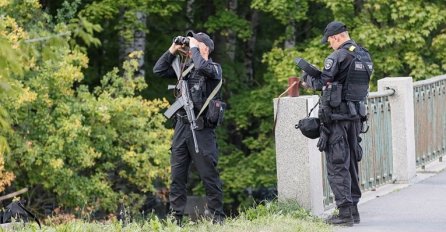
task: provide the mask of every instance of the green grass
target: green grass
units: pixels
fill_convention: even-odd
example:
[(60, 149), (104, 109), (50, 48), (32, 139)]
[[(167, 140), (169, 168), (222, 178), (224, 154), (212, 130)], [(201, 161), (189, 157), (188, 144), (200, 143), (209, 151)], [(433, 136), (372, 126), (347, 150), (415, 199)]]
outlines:
[(209, 232), (239, 232), (243, 231), (250, 232), (325, 232), (332, 231), (332, 228), (326, 224), (320, 219), (310, 216), (308, 212), (304, 210), (294, 203), (282, 203), (274, 201), (259, 205), (254, 208), (250, 208), (241, 213), (238, 217), (227, 219), (223, 225), (213, 225), (210, 221), (190, 222), (186, 222), (184, 227), (179, 227), (169, 221), (159, 220), (155, 218), (151, 220), (129, 223), (125, 225), (118, 221), (97, 223), (83, 221), (79, 220), (59, 225), (44, 225), (40, 231), (35, 223), (24, 225), (15, 223), (14, 228), (4, 229), (4, 231), (15, 231), (24, 232), (32, 231), (65, 232), (92, 232), (96, 231), (105, 232), (140, 232), (155, 231), (178, 232)]

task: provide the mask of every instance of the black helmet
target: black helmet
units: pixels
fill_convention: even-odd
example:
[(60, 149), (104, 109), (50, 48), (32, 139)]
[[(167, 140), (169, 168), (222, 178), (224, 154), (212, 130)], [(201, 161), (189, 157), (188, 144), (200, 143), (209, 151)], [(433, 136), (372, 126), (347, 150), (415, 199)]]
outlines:
[(319, 118), (313, 117), (306, 117), (306, 118), (299, 120), (298, 124), (294, 125), (296, 129), (300, 129), (303, 135), (311, 139), (315, 139), (319, 137), (320, 135), (320, 122)]

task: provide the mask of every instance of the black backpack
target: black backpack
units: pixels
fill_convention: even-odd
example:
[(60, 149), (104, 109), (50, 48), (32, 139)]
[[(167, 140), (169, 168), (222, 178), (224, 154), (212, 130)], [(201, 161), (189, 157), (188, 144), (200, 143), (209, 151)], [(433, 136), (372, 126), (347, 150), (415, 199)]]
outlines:
[(7, 205), (6, 207), (0, 214), (0, 224), (9, 223), (13, 221), (13, 217), (15, 221), (21, 221), (25, 223), (29, 222), (31, 218), (35, 220), (39, 226), (39, 228), (41, 228), (41, 224), (37, 217), (24, 207), (21, 201), (14, 201)]

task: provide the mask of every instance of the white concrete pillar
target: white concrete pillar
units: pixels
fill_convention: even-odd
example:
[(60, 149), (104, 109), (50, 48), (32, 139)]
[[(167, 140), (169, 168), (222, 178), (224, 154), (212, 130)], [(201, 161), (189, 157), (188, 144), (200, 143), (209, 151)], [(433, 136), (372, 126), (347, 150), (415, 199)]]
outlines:
[[(286, 97), (278, 99), (274, 99), (274, 110), (276, 117), (275, 139), (278, 188), (278, 197), (280, 201), (288, 201), (286, 200), (296, 201), (304, 208), (311, 211), (315, 215), (320, 215), (324, 212), (323, 199), (322, 166), (322, 160), (321, 153), (316, 149), (317, 139), (311, 140), (302, 135), (295, 127), (299, 120), (305, 117), (318, 100), (318, 96), (302, 96), (300, 97)], [(317, 116), (317, 108), (313, 111), (312, 116)]]
[(415, 142), (414, 119), (413, 85), (411, 77), (394, 77), (390, 78), (389, 77), (378, 80), (378, 89), (381, 91), (390, 88), (395, 90), (395, 94), (389, 97), (391, 112), (392, 138), (393, 164), (394, 176), (399, 183), (408, 183), (416, 174), (416, 165)]

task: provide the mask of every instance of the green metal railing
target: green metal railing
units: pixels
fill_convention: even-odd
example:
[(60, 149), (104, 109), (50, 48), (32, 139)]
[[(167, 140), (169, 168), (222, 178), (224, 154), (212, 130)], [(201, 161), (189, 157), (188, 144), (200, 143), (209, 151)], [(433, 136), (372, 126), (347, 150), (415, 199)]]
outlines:
[(324, 199), (323, 200), (324, 206), (325, 208), (329, 208), (333, 206), (335, 201), (333, 193), (331, 190), (328, 180), (327, 175), (326, 162), (325, 153), (322, 153), (322, 166), (323, 190), (323, 195)]
[(444, 155), (446, 143), (446, 75), (443, 75), (426, 80), (414, 82), (414, 110), (416, 153), (416, 165), (423, 168), (429, 162), (437, 158), (441, 159), (442, 155)]
[[(388, 97), (394, 94), (394, 90), (388, 90), (381, 92), (374, 92), (370, 94), (367, 102), (369, 131), (365, 134), (361, 134), (362, 140), (361, 145), (363, 149), (363, 156), (362, 160), (359, 164), (359, 176), (362, 190), (370, 190), (376, 188), (376, 187), (392, 181), (393, 171), (393, 165), (391, 129), (391, 111)], [(329, 208), (334, 205), (334, 197), (332, 192), (328, 183), (325, 160), (325, 156), (323, 153), (322, 165), (323, 175), (324, 207)]]

